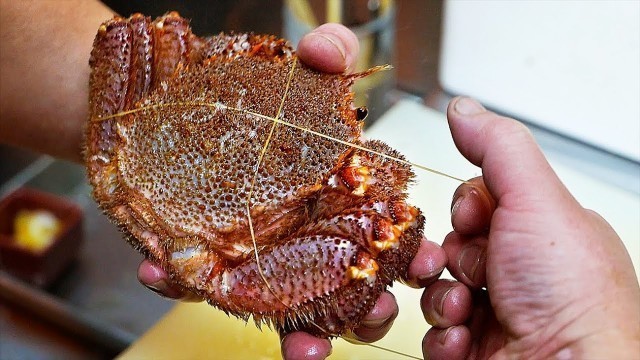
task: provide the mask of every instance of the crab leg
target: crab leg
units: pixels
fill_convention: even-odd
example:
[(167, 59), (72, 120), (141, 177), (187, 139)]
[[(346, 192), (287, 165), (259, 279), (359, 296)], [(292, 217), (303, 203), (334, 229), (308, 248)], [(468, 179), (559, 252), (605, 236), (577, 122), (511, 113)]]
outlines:
[[(154, 31), (154, 27), (149, 18), (137, 14), (126, 20), (117, 16), (101, 25), (96, 36), (90, 60), (92, 71), (90, 81), (90, 114), (92, 119), (98, 119), (119, 113), (129, 108), (152, 89), (152, 78), (157, 85), (172, 74), (184, 52), (177, 52), (178, 60), (171, 50), (177, 46), (187, 47), (183, 43), (184, 34), (188, 31), (186, 20), (182, 19), (183, 24), (175, 24), (174, 14), (168, 14), (155, 24), (162, 24), (168, 16), (171, 26)], [(119, 118), (109, 118), (102, 121), (89, 122), (87, 139), (99, 139), (87, 144), (87, 153), (93, 155), (87, 159), (89, 175), (96, 185), (94, 195), (98, 198), (106, 200), (115, 197), (117, 169), (114, 148), (117, 141), (117, 133), (116, 124)], [(154, 40), (158, 45), (154, 53)], [(154, 76), (151, 69), (156, 69)]]
[[(265, 279), (260, 276), (256, 262), (250, 259), (233, 268), (225, 270), (213, 277), (205, 284), (210, 302), (239, 316), (246, 317), (249, 311), (257, 322), (263, 319), (281, 329), (295, 329), (298, 324), (308, 323), (311, 319), (319, 327), (318, 332), (326, 336), (331, 335), (333, 331), (353, 321), (353, 313), (366, 304), (373, 290), (384, 285), (373, 276), (368, 280), (364, 278), (354, 278), (350, 275), (359, 266), (366, 254), (359, 245), (345, 238), (314, 235), (293, 239), (287, 243), (262, 252), (260, 258), (260, 266)], [(346, 297), (342, 293), (352, 293), (348, 302), (337, 304)]]
[[(117, 16), (101, 25), (96, 36), (90, 60), (92, 71), (90, 81), (90, 117), (101, 121), (89, 121), (87, 139), (98, 139), (86, 144), (88, 154), (94, 154), (86, 159), (89, 177), (94, 185), (94, 194), (104, 208), (113, 208), (119, 224), (137, 223), (140, 228), (135, 231), (157, 238), (157, 233), (148, 226), (144, 226), (133, 217), (129, 200), (120, 191), (118, 160), (116, 145), (119, 140), (118, 122), (126, 121), (121, 117), (108, 117), (131, 108), (141, 99), (171, 77), (181, 62), (186, 62), (188, 58), (188, 41), (191, 34), (186, 20), (174, 13), (170, 13), (152, 23), (149, 18), (139, 14), (132, 15), (128, 20)], [(158, 249), (149, 249), (148, 244), (139, 244), (154, 253)]]

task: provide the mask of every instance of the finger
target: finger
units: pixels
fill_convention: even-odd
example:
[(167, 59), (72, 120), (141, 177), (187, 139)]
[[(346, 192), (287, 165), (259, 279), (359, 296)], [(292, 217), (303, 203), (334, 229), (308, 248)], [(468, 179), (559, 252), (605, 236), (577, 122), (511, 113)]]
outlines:
[(190, 292), (175, 284), (171, 283), (168, 274), (159, 266), (145, 259), (141, 263), (138, 269), (138, 280), (146, 287), (160, 295), (167, 298), (189, 302), (198, 302), (203, 300), (202, 298), (191, 292)]
[(437, 280), (447, 263), (447, 256), (443, 249), (437, 244), (423, 238), (423, 239), (417, 252), (407, 271), (407, 278), (405, 279), (405, 283), (410, 286), (416, 288), (420, 288), (425, 287)]
[(288, 360), (293, 360), (302, 359), (309, 360), (324, 359), (330, 355), (332, 347), (330, 341), (327, 339), (318, 338), (304, 332), (295, 332), (287, 335), (281, 340), (281, 351), (283, 359)]
[(297, 48), (297, 53), (300, 59), (306, 64), (320, 71), (331, 73), (341, 73), (347, 71), (353, 70), (359, 50), (359, 44), (356, 35), (346, 27), (340, 24), (331, 23), (320, 26), (311, 32), (305, 35), (300, 41)]
[(453, 195), (452, 206), (451, 210), (452, 214), (451, 220), (454, 231), (461, 234), (480, 234), (488, 231), (492, 216), (496, 206), (495, 200), (494, 200), (484, 184), (482, 177), (478, 177), (468, 181), (468, 183), (464, 183), (459, 186)]
[(470, 351), (471, 341), (471, 337), (468, 327), (461, 325), (443, 329), (431, 328), (425, 336), (422, 343), (423, 355), (425, 359), (466, 359)]
[(457, 281), (445, 280), (439, 280), (425, 290), (421, 298), (421, 308), (426, 321), (435, 327), (442, 328), (447, 328), (456, 325), (460, 325), (467, 321), (471, 315), (473, 303), (471, 292), (468, 287)]
[[(484, 180), (497, 202), (501, 202), (501, 198), (506, 194), (512, 194), (513, 201), (534, 200), (549, 202), (548, 195), (565, 197), (570, 195), (555, 174), (542, 153), (529, 130), (521, 123), (486, 110), (479, 103), (472, 99), (464, 97), (457, 97), (450, 103), (447, 112), (450, 128), (455, 144), (463, 156), (476, 165), (482, 167)], [(537, 199), (540, 195), (544, 193), (545, 199)], [(531, 191), (532, 188), (540, 189), (545, 191)]]
[(490, 302), (488, 291), (482, 290), (474, 293), (474, 306), (470, 320), (466, 323), (471, 335), (471, 351), (476, 358), (482, 359), (491, 357), (497, 351), (504, 346), (506, 339), (504, 329), (497, 320)]
[(379, 298), (371, 312), (364, 317), (358, 328), (354, 329), (353, 333), (359, 341), (368, 342), (373, 342), (379, 340), (384, 337), (391, 327), (398, 314), (398, 307), (394, 296), (388, 292), (384, 292)]
[(463, 236), (455, 232), (451, 232), (445, 238), (443, 242), (443, 249), (447, 255), (448, 261), (447, 268), (453, 277), (471, 288), (480, 288), (486, 286), (486, 275), (487, 237), (483, 235), (472, 237)]

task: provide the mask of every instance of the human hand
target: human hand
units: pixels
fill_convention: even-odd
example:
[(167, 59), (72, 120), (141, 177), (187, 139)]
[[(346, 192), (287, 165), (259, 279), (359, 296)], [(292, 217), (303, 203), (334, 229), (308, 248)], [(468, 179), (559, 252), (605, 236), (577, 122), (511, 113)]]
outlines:
[(469, 161), (482, 168), (483, 176), (460, 186), (454, 194), (452, 210), (453, 231), (445, 238), (443, 246), (448, 258), (448, 269), (459, 282), (439, 280), (425, 290), (421, 303), (426, 320), (435, 327), (428, 331), (423, 342), (424, 356), (431, 358), (549, 358), (634, 358), (640, 354), (640, 290), (631, 260), (619, 237), (606, 221), (596, 213), (581, 207), (560, 181), (544, 157), (528, 130), (519, 123), (487, 111), (479, 103), (467, 98), (456, 98), (448, 107), (449, 124), (456, 146)]

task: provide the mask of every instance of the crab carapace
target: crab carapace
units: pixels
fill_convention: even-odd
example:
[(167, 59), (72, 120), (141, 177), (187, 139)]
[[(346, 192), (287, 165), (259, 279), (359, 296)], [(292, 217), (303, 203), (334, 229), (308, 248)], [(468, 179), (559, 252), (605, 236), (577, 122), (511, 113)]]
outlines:
[(204, 297), (210, 304), (246, 320), (252, 316), (257, 323), (267, 323), (281, 332), (303, 330), (322, 336), (336, 336), (354, 328), (372, 308), (377, 298), (393, 281), (403, 276), (420, 243), (424, 219), (418, 209), (405, 203), (407, 186), (413, 176), (410, 166), (367, 150), (402, 159), (401, 155), (380, 141), (363, 140), (361, 135), (366, 109), (353, 107), (351, 84), (366, 74), (324, 74), (303, 65), (285, 40), (255, 34), (224, 34), (201, 38), (192, 34), (187, 21), (174, 12), (154, 20), (139, 14), (126, 18), (116, 17), (100, 25), (91, 55), (90, 116), (86, 132), (85, 159), (94, 197), (107, 215), (121, 228), (129, 242), (148, 258), (162, 266), (176, 283)]

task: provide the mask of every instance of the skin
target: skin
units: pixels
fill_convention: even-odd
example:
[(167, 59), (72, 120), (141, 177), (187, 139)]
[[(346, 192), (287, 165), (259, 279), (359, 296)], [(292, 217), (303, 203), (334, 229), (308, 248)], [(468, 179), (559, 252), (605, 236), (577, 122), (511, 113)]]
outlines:
[(113, 12), (101, 3), (96, 1), (67, 0), (62, 7), (59, 1), (22, 1), (0, 0), (0, 84), (0, 142), (26, 148), (80, 163), (83, 127), (88, 117), (88, 90), (89, 68), (88, 63), (94, 37), (101, 22), (113, 16)]
[[(424, 241), (409, 269), (407, 282), (413, 287), (426, 287), (421, 303), (425, 318), (432, 325), (423, 342), (425, 358), (529, 358), (533, 357), (586, 358), (636, 358), (640, 347), (640, 290), (629, 256), (617, 235), (600, 216), (580, 206), (555, 175), (526, 128), (517, 122), (486, 111), (476, 102), (459, 97), (451, 103), (447, 113), (453, 138), (462, 154), (483, 170), (483, 177), (461, 186), (454, 195), (452, 210), (453, 232), (446, 237), (442, 248), (432, 242)], [(0, 141), (79, 162), (83, 127), (88, 115), (87, 103), (88, 61), (93, 39), (99, 24), (113, 15), (112, 11), (97, 1), (67, 0), (64, 7), (56, 1), (0, 1)], [(327, 23), (302, 39), (298, 49), (301, 60), (320, 70), (330, 72), (351, 71), (358, 51), (355, 35), (342, 26)], [(385, 335), (399, 311), (392, 295), (386, 292), (353, 335), (364, 341), (374, 341)], [(282, 338), (282, 354), (285, 359), (323, 359), (332, 351), (329, 342), (298, 331)], [(179, 300), (200, 300), (171, 284), (163, 270), (144, 260), (137, 273), (141, 282), (162, 295)], [(436, 280), (446, 265), (457, 281)]]

